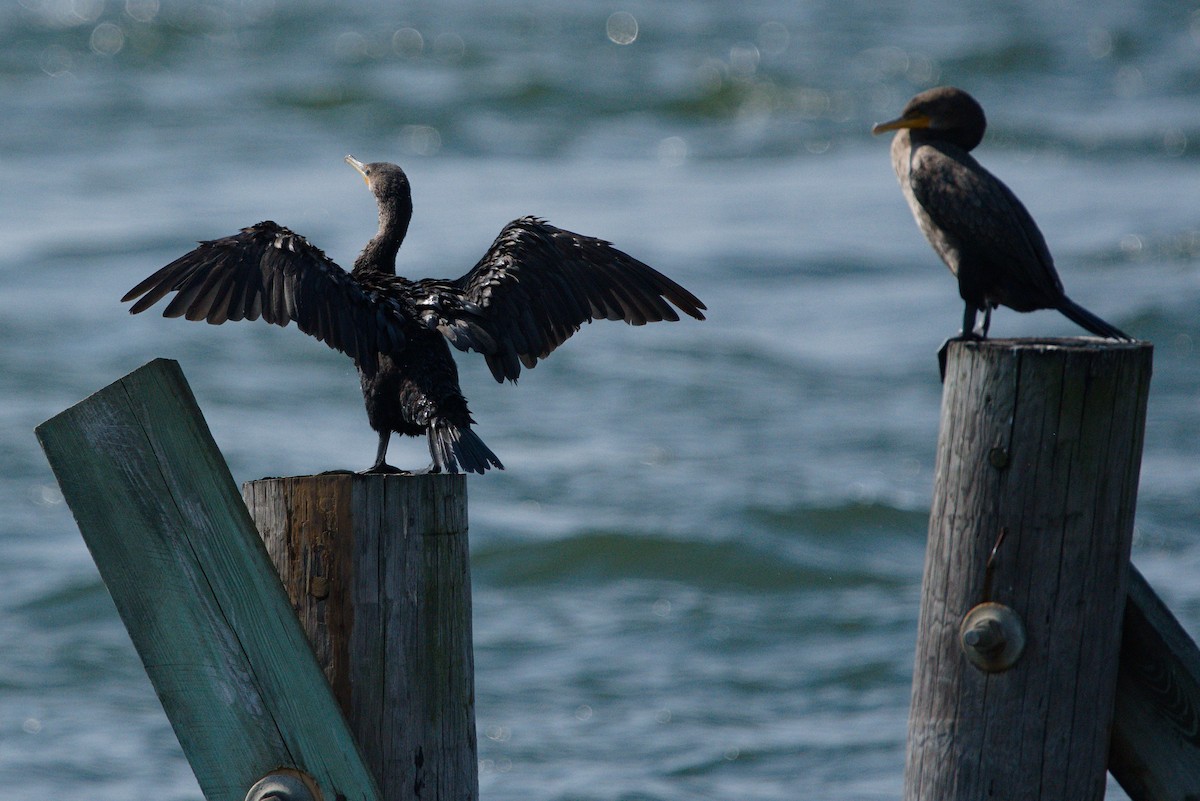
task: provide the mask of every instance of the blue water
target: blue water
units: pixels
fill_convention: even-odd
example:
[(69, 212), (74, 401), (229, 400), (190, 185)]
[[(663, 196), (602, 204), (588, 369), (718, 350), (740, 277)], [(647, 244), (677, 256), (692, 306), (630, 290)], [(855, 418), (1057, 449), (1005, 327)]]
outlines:
[[(1044, 230), (1072, 299), (1156, 346), (1134, 559), (1190, 630), (1200, 631), (1200, 392), (1200, 112), (1200, 14), (1184, 3), (836, 2), (362, 2), (21, 0), (0, 12), (0, 499), (6, 512), (0, 542), (0, 783), (5, 798), (197, 799), (201, 796), (31, 433), (36, 424), (157, 355), (179, 359), (237, 480), (368, 465), (375, 449), (349, 361), (294, 331), (244, 323), (216, 328), (124, 312), (119, 295), (192, 244), (269, 217), (298, 230), (346, 265), (374, 229), (373, 201), (341, 157), (400, 161), (413, 183), (417, 211), (400, 266), (411, 277), (461, 275), (509, 219), (528, 213), (610, 240), (685, 284), (709, 304), (710, 320), (639, 328), (591, 325), (514, 387), (496, 385), (477, 356), (459, 360), (480, 433), (509, 469), (470, 480), (481, 790), (489, 800), (888, 799), (899, 797), (923, 549), (940, 394), (933, 351), (961, 320), (955, 285), (915, 229), (870, 123), (893, 117), (913, 92), (943, 82), (967, 87), (986, 107), (992, 127), (977, 155), (1022, 197)], [(1079, 334), (1057, 314), (996, 312), (996, 336)], [(394, 446), (396, 463), (424, 465), (423, 445)]]

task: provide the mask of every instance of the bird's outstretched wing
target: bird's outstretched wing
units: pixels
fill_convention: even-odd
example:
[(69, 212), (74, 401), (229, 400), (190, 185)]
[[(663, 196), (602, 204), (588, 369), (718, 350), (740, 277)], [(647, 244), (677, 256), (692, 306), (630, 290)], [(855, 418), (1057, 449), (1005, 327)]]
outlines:
[(483, 258), (465, 276), (453, 281), (426, 280), (410, 283), (405, 290), (412, 305), (409, 311), (429, 327), (438, 329), (456, 348), (483, 353), (496, 380), (517, 380), (522, 366), (532, 368), (586, 323), (596, 319), (622, 320), (633, 325), (680, 318), (674, 307), (699, 320), (706, 306), (693, 294), (665, 276), (604, 241), (563, 230), (534, 217), (523, 217), (507, 224)]
[(201, 242), (198, 247), (152, 274), (124, 295), (122, 302), (136, 300), (129, 312), (141, 313), (172, 292), (176, 292), (162, 315), (219, 324), (228, 320), (259, 319), (284, 327), (294, 320), (301, 331), (350, 356), (367, 374), (374, 374), (378, 353), (397, 350), (404, 342), (402, 327), (407, 319), (398, 303), (359, 283), (303, 237), (271, 221), (264, 221), (225, 238)]
[(995, 276), (1004, 276), (1006, 293), (1015, 301), (1001, 300), (1019, 310), (1022, 304), (1016, 298), (1034, 299), (1041, 304), (1031, 308), (1051, 307), (1062, 294), (1062, 286), (1043, 235), (1024, 205), (1006, 185), (981, 166), (973, 157), (957, 148), (928, 145), (918, 149), (909, 180), (914, 196), (938, 227), (962, 247), (970, 249), (973, 258), (996, 264)]

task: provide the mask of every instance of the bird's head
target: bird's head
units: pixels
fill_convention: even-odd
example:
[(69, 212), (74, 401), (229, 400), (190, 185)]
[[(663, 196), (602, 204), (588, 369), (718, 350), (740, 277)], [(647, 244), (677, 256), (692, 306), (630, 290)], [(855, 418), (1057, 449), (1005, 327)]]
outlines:
[(398, 246), (406, 234), (413, 210), (410, 186), (406, 174), (398, 165), (385, 162), (362, 163), (351, 156), (346, 156), (344, 160), (360, 173), (376, 200), (379, 211), (380, 232), (376, 237)]
[(344, 160), (362, 176), (366, 184), (378, 201), (410, 196), (411, 192), (407, 176), (400, 167), (392, 163), (382, 162), (363, 163), (348, 155)]
[(948, 141), (968, 151), (981, 143), (986, 127), (986, 119), (982, 108), (976, 100), (963, 90), (954, 87), (944, 86), (927, 90), (916, 95), (906, 104), (900, 117), (874, 126), (871, 132), (876, 135), (888, 131), (906, 129), (918, 132), (921, 139)]

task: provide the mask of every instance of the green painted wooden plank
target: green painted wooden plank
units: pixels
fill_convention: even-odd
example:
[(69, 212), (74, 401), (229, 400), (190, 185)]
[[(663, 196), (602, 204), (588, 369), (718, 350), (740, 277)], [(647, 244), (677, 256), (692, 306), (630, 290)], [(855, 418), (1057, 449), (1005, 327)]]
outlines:
[(160, 359), (148, 364), (37, 427), (37, 436), (208, 801), (241, 801), (254, 781), (275, 767), (293, 767), (312, 774), (327, 800), (377, 801), (379, 795), (226, 466), (177, 363)]

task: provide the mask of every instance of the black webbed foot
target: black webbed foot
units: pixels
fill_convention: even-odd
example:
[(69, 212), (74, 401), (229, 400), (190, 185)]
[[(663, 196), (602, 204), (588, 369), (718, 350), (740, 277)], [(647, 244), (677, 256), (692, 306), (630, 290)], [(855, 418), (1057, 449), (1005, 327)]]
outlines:
[(975, 331), (968, 333), (961, 332), (957, 335), (946, 339), (939, 348), (937, 352), (940, 380), (944, 385), (946, 371), (948, 347), (951, 342), (960, 341), (981, 341), (985, 338)]
[(317, 475), (323, 476), (338, 475), (355, 475), (354, 471), (346, 469), (333, 469), (331, 470), (323, 471)]

